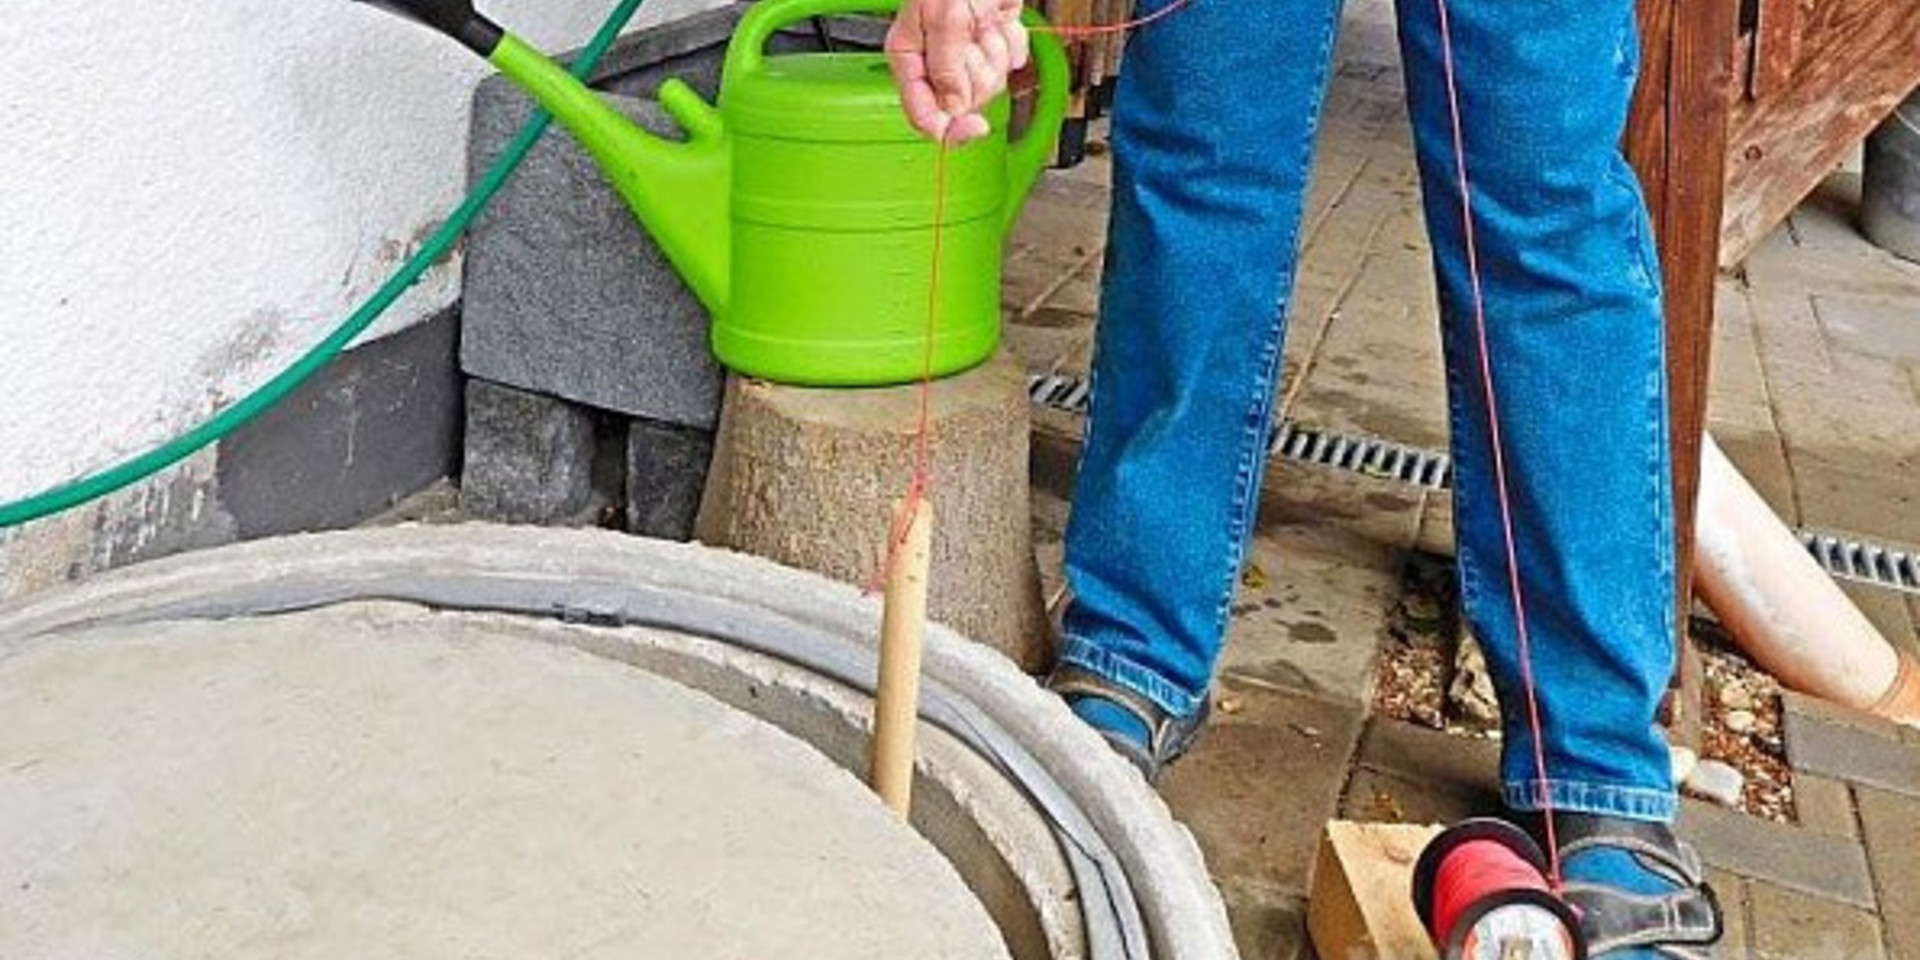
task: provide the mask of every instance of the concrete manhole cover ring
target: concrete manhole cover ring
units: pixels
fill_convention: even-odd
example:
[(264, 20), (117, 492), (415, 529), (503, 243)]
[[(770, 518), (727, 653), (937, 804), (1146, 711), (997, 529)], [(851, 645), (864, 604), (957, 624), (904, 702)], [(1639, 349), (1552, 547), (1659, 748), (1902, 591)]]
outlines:
[[(852, 767), (846, 736), (857, 733), (860, 692), (871, 685), (874, 607), (848, 588), (756, 560), (697, 547), (648, 541), (594, 531), (533, 530), (475, 525), (349, 532), (263, 541), (147, 564), (0, 608), (0, 698), (18, 697), (9, 673), (35, 666), (33, 654), (74, 643), (83, 633), (130, 651), (158, 632), (182, 629), (205, 639), (221, 629), (257, 629), (262, 617), (283, 616), (282, 625), (360, 617), (362, 625), (401, 629), (407, 621), (456, 620), (501, 624), (500, 636), (484, 643), (466, 636), (456, 659), (476, 669), (486, 658), (467, 654), (488, 644), (523, 644), (528, 630), (574, 631), (541, 656), (631, 684), (676, 685), (604, 659), (625, 660), (651, 670), (704, 644), (687, 669), (697, 676), (719, 663), (746, 676), (772, 662), (804, 668), (804, 678), (783, 695), (829, 704), (847, 730), (825, 733), (835, 746), (822, 745), (819, 716), (793, 723), (751, 707), (755, 681), (715, 695), (777, 724)], [(921, 777), (932, 782), (914, 822), (949, 863), (934, 858), (933, 875), (944, 871), (961, 893), (970, 885), (979, 900), (960, 895), (947, 921), (931, 915), (907, 956), (981, 956), (982, 939), (965, 934), (984, 901), (1002, 936), (986, 950), (1010, 950), (1013, 957), (1233, 957), (1225, 914), (1190, 835), (1173, 822), (1158, 798), (1043, 691), (998, 656), (936, 627), (929, 639), (923, 720), (930, 726)], [(19, 818), (5, 815), (8, 803), (24, 803), (20, 775), (42, 764), (14, 755), (48, 746), (0, 738), (0, 833)], [(849, 774), (826, 765), (798, 778), (801, 784), (839, 783), (849, 803), (885, 818)], [(842, 956), (898, 955), (905, 942), (864, 954), (848, 925), (829, 922), (854, 949), (839, 954), (778, 944), (772, 955)], [(68, 707), (109, 698), (106, 691), (76, 683)], [(242, 713), (208, 729), (259, 728), (264, 715)], [(55, 836), (60, 819), (40, 810), (30, 819), (43, 827), (26, 840)], [(84, 742), (116, 741), (107, 709)], [(757, 728), (777, 742), (783, 735), (744, 715), (714, 728)], [(610, 755), (579, 768), (618, 777), (621, 759)], [(970, 809), (995, 814), (975, 823), (928, 823)], [(510, 942), (499, 953), (426, 950), (412, 956), (523, 954)], [(632, 635), (677, 636), (662, 649), (643, 650)], [(769, 956), (750, 947), (737, 952), (697, 950), (691, 956)], [(0, 883), (25, 880), (0, 852)], [(862, 820), (828, 804), (814, 803), (835, 819)], [(369, 657), (312, 659), (313, 669)], [(220, 744), (224, 735), (204, 730), (188, 739)], [(590, 739), (549, 730), (547, 743)], [(827, 843), (831, 832), (791, 824)], [(386, 647), (427, 650), (432, 640)], [(497, 823), (472, 832), (511, 834)], [(570, 645), (602, 655), (598, 660), (563, 648)], [(834, 862), (831, 844), (812, 853)], [(898, 830), (909, 851), (919, 838)], [(742, 789), (748, 805), (761, 791)], [(1008, 796), (1022, 810), (1008, 815)], [(686, 682), (679, 667), (666, 674)]]

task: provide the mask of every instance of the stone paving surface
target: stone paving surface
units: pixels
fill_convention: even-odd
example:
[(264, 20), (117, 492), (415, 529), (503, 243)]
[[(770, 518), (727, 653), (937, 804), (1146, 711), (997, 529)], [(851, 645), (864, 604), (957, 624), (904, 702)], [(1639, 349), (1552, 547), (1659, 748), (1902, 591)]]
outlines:
[[(1400, 559), (1411, 549), (1450, 553), (1451, 517), (1445, 493), (1290, 461), (1269, 475), (1260, 523), (1222, 663), (1214, 725), (1163, 788), (1207, 851), (1249, 960), (1311, 958), (1303, 921), (1313, 843), (1328, 817), (1438, 822), (1499, 809), (1494, 784), (1497, 747), (1366, 716), (1377, 650), (1398, 592)], [(1709, 417), (1715, 439), (1789, 524), (1911, 546), (1920, 541), (1920, 269), (1868, 247), (1851, 225), (1859, 177), (1843, 170), (1719, 286)], [(1389, 9), (1383, 0), (1349, 3), (1311, 192), (1279, 405), (1291, 421), (1435, 450), (1446, 447), (1445, 399), (1434, 299)], [(1708, 859), (1732, 924), (1718, 956), (1740, 960), (1920, 960), (1920, 737), (1796, 696), (1786, 710), (1802, 823), (1785, 827), (1688, 800), (1681, 827)], [(1109, 157), (1099, 154), (1044, 179), (1018, 226), (1007, 260), (1008, 343), (1032, 370), (1084, 375), (1090, 362), (1110, 178)], [(1080, 423), (1073, 415), (1035, 408), (1035, 517), (1049, 597), (1055, 596)], [(1848, 591), (1891, 640), (1919, 650), (1920, 597), (1852, 585)]]

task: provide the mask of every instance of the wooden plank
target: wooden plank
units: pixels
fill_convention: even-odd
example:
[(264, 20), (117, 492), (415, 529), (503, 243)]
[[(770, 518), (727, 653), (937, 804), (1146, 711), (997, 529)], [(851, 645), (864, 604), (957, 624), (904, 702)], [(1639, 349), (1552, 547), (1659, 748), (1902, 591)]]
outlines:
[(1753, 99), (1762, 100), (1779, 94), (1792, 80), (1801, 60), (1801, 39), (1805, 0), (1759, 0), (1754, 37), (1753, 64), (1748, 91)]
[(1437, 953), (1414, 908), (1411, 892), (1413, 868), (1422, 849), (1443, 830), (1439, 826), (1331, 821), (1323, 833), (1309, 899), (1307, 923), (1317, 956), (1347, 960), (1437, 960)]
[(1629, 116), (1624, 148), (1639, 177), (1657, 238), (1664, 236), (1668, 122), (1667, 105), (1673, 7), (1673, 0), (1640, 0), (1637, 5), (1642, 53), (1642, 65)]
[(1799, 64), (1791, 82), (1762, 99), (1743, 99), (1731, 109), (1726, 214), (1720, 241), (1720, 263), (1736, 264), (1833, 170), (1849, 151), (1920, 82), (1920, 17), (1913, 0), (1823, 0), (1811, 8), (1802, 24)]
[(1704, 432), (1720, 228), (1722, 222), (1729, 112), (1738, 87), (1733, 58), (1738, 15), (1736, 0), (1707, 0), (1677, 5), (1673, 29), (1668, 108), (1670, 120), (1667, 180), (1665, 186), (1667, 216), (1661, 238), (1663, 269), (1666, 275), (1666, 316), (1676, 531), (1677, 624), (1684, 624), (1690, 607), (1694, 519), (1700, 467), (1700, 442)]

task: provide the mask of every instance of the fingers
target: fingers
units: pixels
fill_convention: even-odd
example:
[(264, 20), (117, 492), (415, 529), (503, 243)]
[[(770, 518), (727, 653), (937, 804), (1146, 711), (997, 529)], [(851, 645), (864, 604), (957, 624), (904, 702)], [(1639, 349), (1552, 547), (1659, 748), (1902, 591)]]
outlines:
[(909, 123), (926, 135), (955, 142), (986, 134), (990, 128), (979, 110), (1007, 87), (1007, 74), (1023, 66), (1029, 55), (1028, 34), (1019, 21), (1023, 0), (909, 0), (888, 31), (885, 48)]
[(1029, 61), (1031, 52), (1029, 31), (1016, 15), (1012, 20), (1008, 21), (1002, 31), (1010, 51), (1009, 66), (1012, 71), (1024, 68)]
[(938, 104), (935, 92), (929, 80), (926, 56), (926, 41), (920, 18), (920, 3), (909, 3), (893, 23), (886, 36), (884, 46), (890, 67), (901, 96), (902, 107), (911, 125), (925, 135), (937, 139), (946, 137), (952, 119)]
[(975, 18), (972, 6), (965, 0), (943, 0), (936, 2), (923, 1), (922, 11), (928, 75), (941, 109), (951, 116), (959, 116), (972, 112), (976, 102), (973, 89), (973, 74), (969, 67), (969, 52), (974, 47)]

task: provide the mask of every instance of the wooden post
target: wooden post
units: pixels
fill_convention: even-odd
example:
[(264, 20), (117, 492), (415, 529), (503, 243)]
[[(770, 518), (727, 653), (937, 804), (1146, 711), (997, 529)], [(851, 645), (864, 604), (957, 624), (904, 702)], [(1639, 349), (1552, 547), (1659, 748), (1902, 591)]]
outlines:
[(916, 502), (896, 503), (889, 531), (890, 538), (885, 585), (874, 728), (870, 764), (871, 786), (903, 821), (910, 815), (922, 654), (926, 622), (933, 506), (923, 497)]
[[(1638, 173), (1653, 217), (1665, 285), (1665, 312), (1676, 550), (1678, 643), (1688, 643), (1685, 627), (1691, 606), (1691, 560), (1707, 390), (1727, 157), (1728, 121), (1734, 89), (1738, 0), (1642, 0), (1639, 6), (1644, 65), (1625, 148)], [(1684, 742), (1698, 740), (1697, 678), (1682, 670), (1683, 698), (1674, 720)]]

